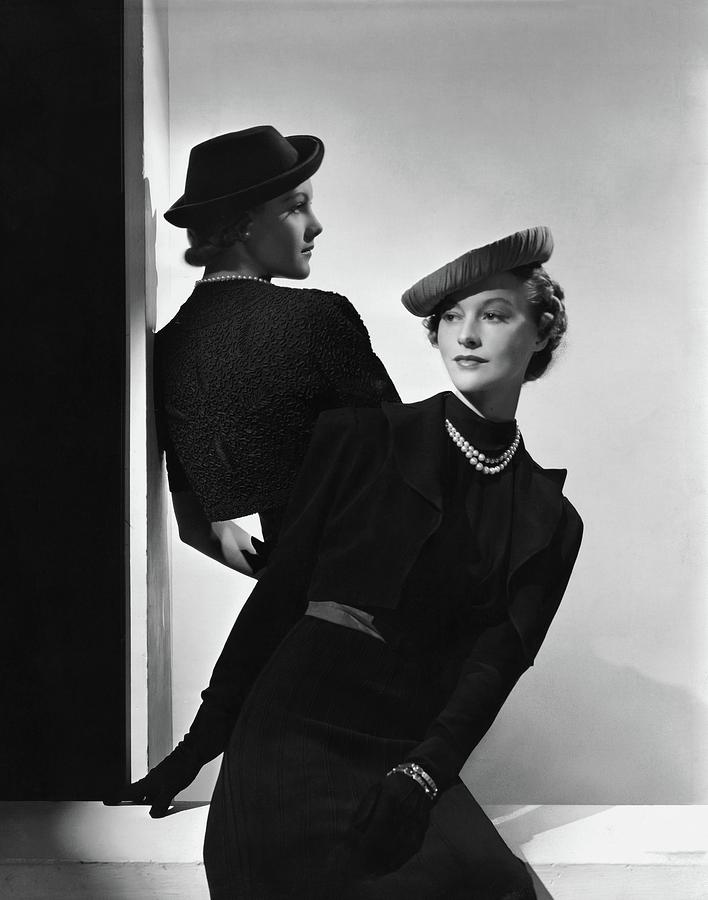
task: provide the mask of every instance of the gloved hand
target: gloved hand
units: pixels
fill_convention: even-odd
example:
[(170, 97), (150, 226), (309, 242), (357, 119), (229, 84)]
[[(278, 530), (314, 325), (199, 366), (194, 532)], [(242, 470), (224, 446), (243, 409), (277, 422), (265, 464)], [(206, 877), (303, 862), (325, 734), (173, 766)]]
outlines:
[(396, 772), (387, 776), (367, 793), (355, 814), (350, 830), (350, 844), (359, 858), (359, 866), (373, 874), (383, 874), (397, 869), (418, 851), (422, 843), (428, 824), (433, 802), (419, 784), (407, 775)]
[(123, 802), (130, 802), (138, 804), (150, 804), (149, 816), (159, 818), (167, 815), (174, 797), (188, 786), (194, 779), (202, 767), (181, 744), (161, 762), (147, 773), (145, 777), (120, 789), (104, 799), (104, 805), (118, 805)]

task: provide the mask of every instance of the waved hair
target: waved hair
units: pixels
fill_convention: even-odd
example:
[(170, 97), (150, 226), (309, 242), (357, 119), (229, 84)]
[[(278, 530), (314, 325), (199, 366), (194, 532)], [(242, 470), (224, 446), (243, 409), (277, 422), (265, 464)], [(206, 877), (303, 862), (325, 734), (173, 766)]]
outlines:
[(243, 231), (247, 228), (249, 219), (262, 208), (262, 204), (247, 210), (233, 210), (228, 216), (205, 223), (196, 224), (187, 228), (187, 237), (190, 245), (184, 254), (185, 261), (192, 266), (203, 267), (212, 262), (226, 250), (242, 238)]
[[(550, 366), (554, 353), (561, 343), (567, 329), (567, 318), (564, 292), (560, 284), (552, 279), (542, 265), (534, 263), (513, 268), (509, 271), (523, 282), (527, 290), (527, 300), (531, 303), (534, 310), (536, 323), (540, 323), (544, 313), (550, 313), (553, 318), (541, 326), (539, 333), (540, 337), (548, 339), (544, 348), (534, 353), (530, 360), (525, 373), (524, 382), (533, 381), (541, 377)], [(435, 344), (442, 315), (455, 304), (448, 298), (444, 298), (430, 315), (423, 320), (423, 324), (428, 333), (431, 343)]]

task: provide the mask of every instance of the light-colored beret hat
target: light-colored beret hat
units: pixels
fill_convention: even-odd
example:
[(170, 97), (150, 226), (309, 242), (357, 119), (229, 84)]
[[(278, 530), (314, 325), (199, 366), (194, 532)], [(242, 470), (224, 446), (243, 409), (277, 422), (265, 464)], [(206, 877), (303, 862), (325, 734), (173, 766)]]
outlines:
[(553, 250), (553, 239), (550, 229), (545, 226), (538, 226), (518, 232), (482, 247), (471, 250), (419, 280), (402, 295), (402, 303), (410, 312), (419, 317), (430, 315), (441, 301), (454, 292), (464, 288), (470, 288), (492, 275), (535, 262), (541, 264), (549, 259)]

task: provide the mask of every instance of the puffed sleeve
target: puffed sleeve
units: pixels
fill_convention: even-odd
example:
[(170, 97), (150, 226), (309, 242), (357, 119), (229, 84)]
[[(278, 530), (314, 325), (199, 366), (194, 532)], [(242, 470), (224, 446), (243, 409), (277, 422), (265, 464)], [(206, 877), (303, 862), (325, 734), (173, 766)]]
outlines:
[[(418, 762), (434, 779), (441, 790), (451, 786), (469, 756), (490, 727), (519, 678), (534, 660), (529, 651), (528, 636), (511, 614), (500, 623), (484, 630), (471, 648), (462, 665), (458, 681), (445, 706), (429, 727), (423, 741), (410, 752), (407, 761)], [(562, 598), (578, 552), (582, 530), (580, 519), (568, 503), (551, 544), (529, 564), (529, 572), (519, 571), (519, 578), (533, 582), (534, 593), (544, 598), (534, 609), (534, 621), (527, 624), (533, 634), (535, 651), (540, 647)]]
[(313, 362), (331, 386), (339, 401), (338, 405), (359, 407), (376, 406), (383, 401), (400, 402), (400, 397), (385, 367), (372, 348), (369, 334), (363, 321), (349, 300), (339, 294), (312, 290), (308, 291), (309, 351)]
[(186, 474), (172, 445), (165, 428), (160, 445), (160, 449), (164, 452), (168, 479), (169, 490), (173, 493), (177, 492), (190, 491), (191, 487)]
[(166, 465), (169, 489), (172, 493), (191, 490), (191, 486), (171, 441), (167, 424), (167, 418), (164, 406), (164, 400), (161, 381), (160, 362), (160, 341), (156, 335), (154, 348), (153, 371), (153, 400), (156, 434), (159, 450), (165, 454)]

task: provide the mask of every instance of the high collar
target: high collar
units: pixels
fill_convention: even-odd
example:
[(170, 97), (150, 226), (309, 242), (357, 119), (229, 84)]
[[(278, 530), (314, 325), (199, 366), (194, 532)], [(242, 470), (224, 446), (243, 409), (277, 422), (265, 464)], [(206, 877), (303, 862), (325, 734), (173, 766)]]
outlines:
[(497, 422), (482, 417), (453, 393), (449, 392), (444, 396), (445, 415), (464, 438), (474, 446), (486, 452), (495, 454), (505, 449), (513, 442), (516, 432), (516, 420)]
[[(449, 439), (444, 425), (447, 391), (424, 400), (408, 404), (382, 403), (382, 410), (389, 423), (392, 449), (397, 466), (405, 482), (431, 504), (441, 517), (443, 508), (442, 484)], [(540, 468), (526, 451), (522, 440), (515, 463), (513, 514), (509, 567), (509, 577), (527, 560), (550, 542), (561, 514), (563, 502), (562, 489), (567, 470)]]

